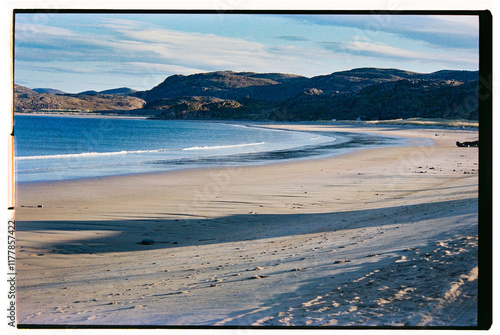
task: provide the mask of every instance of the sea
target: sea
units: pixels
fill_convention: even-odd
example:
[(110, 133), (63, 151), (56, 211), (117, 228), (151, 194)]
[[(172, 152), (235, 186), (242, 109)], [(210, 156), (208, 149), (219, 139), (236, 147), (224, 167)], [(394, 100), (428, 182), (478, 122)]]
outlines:
[(139, 118), (45, 115), (14, 115), (14, 161), (15, 181), (20, 183), (29, 182), (55, 181), (88, 178), (212, 167), (256, 165), (269, 164), (287, 161), (326, 157), (368, 147), (398, 146), (407, 144), (405, 139), (373, 135), (324, 132), (310, 132), (270, 129), (255, 123), (210, 121), (198, 120), (187, 121), (181, 120), (154, 120)]

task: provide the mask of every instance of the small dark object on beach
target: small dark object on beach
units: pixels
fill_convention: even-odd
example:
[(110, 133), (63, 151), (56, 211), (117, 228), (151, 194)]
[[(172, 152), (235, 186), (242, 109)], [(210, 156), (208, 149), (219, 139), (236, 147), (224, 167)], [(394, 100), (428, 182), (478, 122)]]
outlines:
[(350, 260), (338, 260), (336, 261), (332, 264), (337, 264), (341, 263), (350, 262)]
[(461, 142), (457, 141), (456, 143), (457, 147), (479, 147), (479, 140), (475, 141), (469, 142)]
[(154, 240), (150, 239), (143, 239), (140, 244), (145, 245), (149, 245), (154, 244)]
[(267, 275), (254, 275), (254, 276), (247, 278), (250, 279), (260, 279), (268, 277)]
[(36, 206), (39, 208), (43, 208), (43, 205), (39, 204), (41, 205)]

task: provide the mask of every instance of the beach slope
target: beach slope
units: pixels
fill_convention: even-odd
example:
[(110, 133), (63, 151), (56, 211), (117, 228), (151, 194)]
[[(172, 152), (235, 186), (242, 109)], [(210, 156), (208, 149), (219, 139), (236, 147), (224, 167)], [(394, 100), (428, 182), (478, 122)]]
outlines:
[(454, 143), (477, 140), (478, 130), (415, 128), (400, 126), (292, 125), (278, 127), (297, 130), (363, 132), (432, 140), (434, 145), (361, 150), (335, 157), (262, 166), (232, 167), (45, 183), (27, 183), (17, 185), (16, 226), (19, 324), (97, 325), (314, 326), (475, 326), (477, 320), (478, 258), (478, 148), (459, 148)]

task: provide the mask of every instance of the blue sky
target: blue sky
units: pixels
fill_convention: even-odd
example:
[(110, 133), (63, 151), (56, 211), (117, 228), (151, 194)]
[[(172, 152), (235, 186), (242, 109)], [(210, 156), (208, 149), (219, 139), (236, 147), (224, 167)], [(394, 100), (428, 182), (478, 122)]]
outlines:
[(479, 25), (478, 16), (351, 15), (198, 14), (140, 14), (56, 13), (18, 14), (15, 18), (15, 82), (28, 88), (50, 87), (73, 93), (88, 90), (101, 90), (125, 86), (140, 90), (152, 88), (172, 74), (189, 74), (221, 70), (292, 73), (309, 77), (361, 67), (395, 68), (426, 73), (443, 69), (478, 70), (478, 47)]

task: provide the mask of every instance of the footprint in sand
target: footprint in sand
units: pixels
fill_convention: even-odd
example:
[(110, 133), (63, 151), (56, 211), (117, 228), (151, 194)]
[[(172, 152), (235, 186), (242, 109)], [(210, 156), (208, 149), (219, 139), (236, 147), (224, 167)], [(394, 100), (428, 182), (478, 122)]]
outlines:
[(86, 319), (88, 320), (92, 320), (101, 318), (104, 316), (91, 316)]
[(147, 307), (144, 305), (138, 305), (131, 307), (131, 309), (141, 309)]
[(321, 304), (326, 303), (326, 301), (320, 299), (323, 299), (323, 296), (317, 296), (317, 297), (312, 300), (311, 300), (307, 302), (302, 303), (302, 306), (305, 307), (309, 307)]
[(409, 261), (406, 256), (401, 256), (401, 257), (400, 259), (395, 261), (396, 263), (405, 262)]

